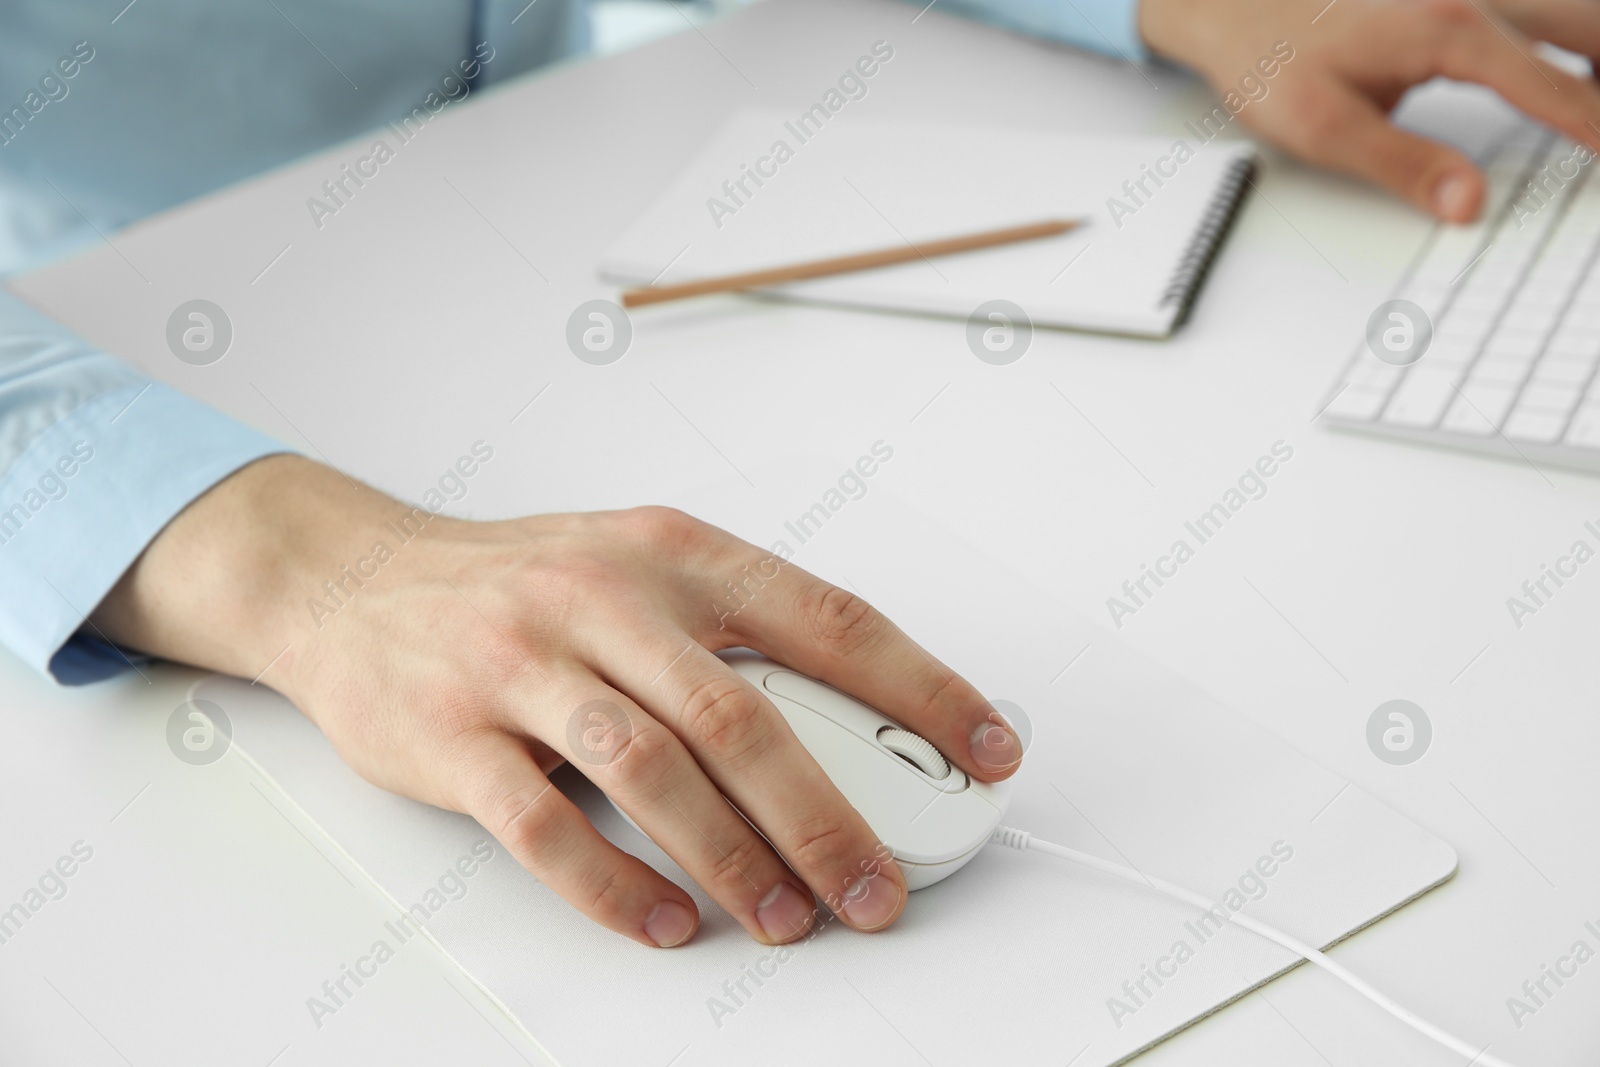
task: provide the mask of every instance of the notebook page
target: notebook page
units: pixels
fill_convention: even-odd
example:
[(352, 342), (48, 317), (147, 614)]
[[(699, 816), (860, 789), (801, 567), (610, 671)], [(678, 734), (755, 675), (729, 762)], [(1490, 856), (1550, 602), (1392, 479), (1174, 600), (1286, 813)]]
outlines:
[(1163, 298), (1241, 160), (1252, 158), (1248, 143), (1201, 140), (1202, 130), (1178, 138), (1094, 137), (874, 120), (846, 113), (821, 124), (770, 111), (737, 113), (657, 201), (604, 255), (601, 276), (625, 284), (666, 284), (888, 248), (1056, 218), (1082, 219), (1083, 225), (1065, 235), (778, 287), (775, 291), (791, 298), (966, 317), (981, 303), (998, 298), (1014, 302), (1034, 324), (1159, 336), (1171, 330), (1178, 308)]

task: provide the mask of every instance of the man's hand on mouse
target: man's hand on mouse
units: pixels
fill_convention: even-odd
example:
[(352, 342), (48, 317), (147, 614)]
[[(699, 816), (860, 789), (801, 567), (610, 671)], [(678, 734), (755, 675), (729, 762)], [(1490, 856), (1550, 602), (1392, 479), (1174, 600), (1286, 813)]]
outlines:
[[(1593, 80), (1568, 74), (1537, 55), (1536, 38), (1587, 56), (1600, 55), (1600, 5), (1580, 0), (1140, 0), (1139, 32), (1154, 52), (1199, 71), (1217, 92), (1245, 102), (1237, 118), (1257, 133), (1311, 162), (1354, 174), (1388, 188), (1444, 221), (1464, 222), (1476, 217), (1485, 196), (1485, 179), (1468, 158), (1451, 147), (1398, 129), (1387, 118), (1406, 90), (1437, 76), (1484, 84), (1535, 119), (1592, 148), (1600, 144), (1600, 91)], [(1291, 61), (1279, 63), (1273, 47), (1280, 42), (1293, 52)], [(1264, 96), (1250, 96), (1246, 78), (1269, 89)]]
[[(693, 936), (700, 918), (688, 892), (608, 842), (546, 776), (565, 759), (608, 793), (671, 857), (758, 940), (777, 944), (803, 936), (817, 920), (813, 893), (856, 930), (879, 930), (897, 919), (906, 901), (905, 879), (866, 824), (818, 767), (768, 700), (712, 653), (744, 645), (845, 691), (924, 735), (973, 778), (990, 783), (1010, 776), (1021, 758), (1021, 743), (979, 693), (858, 598), (713, 527), (665, 507), (480, 522), (431, 517), (300, 456), (274, 456), (245, 467), (193, 503), (152, 543), (91, 618), (102, 633), (127, 647), (260, 681), (284, 693), (318, 724), (350, 765), (378, 786), (475, 817), (529, 870), (592, 920), (647, 945), (676, 946)], [(735, 612), (726, 587), (752, 571), (764, 579)]]

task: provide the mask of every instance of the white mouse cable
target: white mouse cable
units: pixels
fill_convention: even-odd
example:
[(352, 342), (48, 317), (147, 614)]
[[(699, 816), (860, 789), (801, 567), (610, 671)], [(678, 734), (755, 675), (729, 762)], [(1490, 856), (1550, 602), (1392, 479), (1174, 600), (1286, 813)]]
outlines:
[(1478, 1049), (1411, 1012), (1374, 988), (1321, 951), (1240, 912), (1233, 912), (1204, 897), (1185, 888), (1079, 851), (1035, 838), (1030, 832), (1002, 826), (993, 831), (991, 842), (1022, 851), (1034, 850), (1079, 864), (1148, 887), (1213, 914), (1220, 912), (1228, 915), (1230, 921), (1273, 942), (1322, 968), (1390, 1014), (1441, 1045), (1467, 1058), (1472, 1067), (1512, 1067), (1507, 1062)]

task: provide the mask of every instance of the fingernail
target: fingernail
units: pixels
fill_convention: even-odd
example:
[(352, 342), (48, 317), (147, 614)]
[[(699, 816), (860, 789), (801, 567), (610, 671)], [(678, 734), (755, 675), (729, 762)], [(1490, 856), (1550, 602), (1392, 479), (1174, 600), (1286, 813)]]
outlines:
[(1458, 171), (1447, 174), (1435, 187), (1433, 199), (1436, 214), (1454, 221), (1467, 221), (1474, 206), (1474, 181), (1472, 175)]
[(1008, 769), (1020, 761), (1023, 754), (1021, 743), (997, 712), (991, 712), (988, 720), (977, 727), (971, 736), (970, 749), (974, 760), (986, 771), (996, 772)]
[(689, 939), (695, 928), (694, 916), (688, 909), (674, 901), (664, 900), (657, 903), (645, 921), (644, 932), (658, 947), (667, 948), (676, 947)]
[(759, 902), (755, 913), (758, 922), (766, 936), (776, 943), (784, 943), (802, 934), (808, 926), (812, 912), (812, 903), (809, 894), (803, 894), (788, 882), (780, 882)]
[(880, 874), (869, 874), (852, 882), (846, 889), (841, 910), (852, 926), (863, 931), (876, 930), (889, 922), (899, 909), (903, 891), (893, 880)]

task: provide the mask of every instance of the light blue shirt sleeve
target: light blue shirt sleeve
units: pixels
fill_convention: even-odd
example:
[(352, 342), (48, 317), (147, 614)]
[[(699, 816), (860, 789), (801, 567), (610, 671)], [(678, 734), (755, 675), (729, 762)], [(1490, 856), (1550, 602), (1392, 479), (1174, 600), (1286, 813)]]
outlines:
[[(0, 36), (0, 279), (88, 245), (130, 222), (397, 118), (432, 114), (482, 88), (585, 50), (590, 38), (584, 0), (277, 0), (269, 4), (220, 4), (207, 0), (128, 4), (115, 18), (93, 5), (55, 0), (14, 0)], [(254, 460), (288, 448), (143, 374), (80, 339), (0, 287), (0, 645), (68, 685), (92, 681), (128, 668), (133, 655), (108, 644), (85, 619), (168, 522), (210, 487)]]
[(94, 681), (128, 668), (131, 658), (102, 639), (84, 621), (144, 549), (182, 509), (216, 483), (253, 460), (286, 450), (285, 446), (100, 352), (4, 290), (0, 290), (0, 591), (0, 642), (35, 668), (69, 685)]
[[(1140, 62), (1151, 58), (1138, 30), (1138, 0), (944, 0), (941, 9), (1013, 30)], [(922, 0), (911, 0), (921, 6)]]

